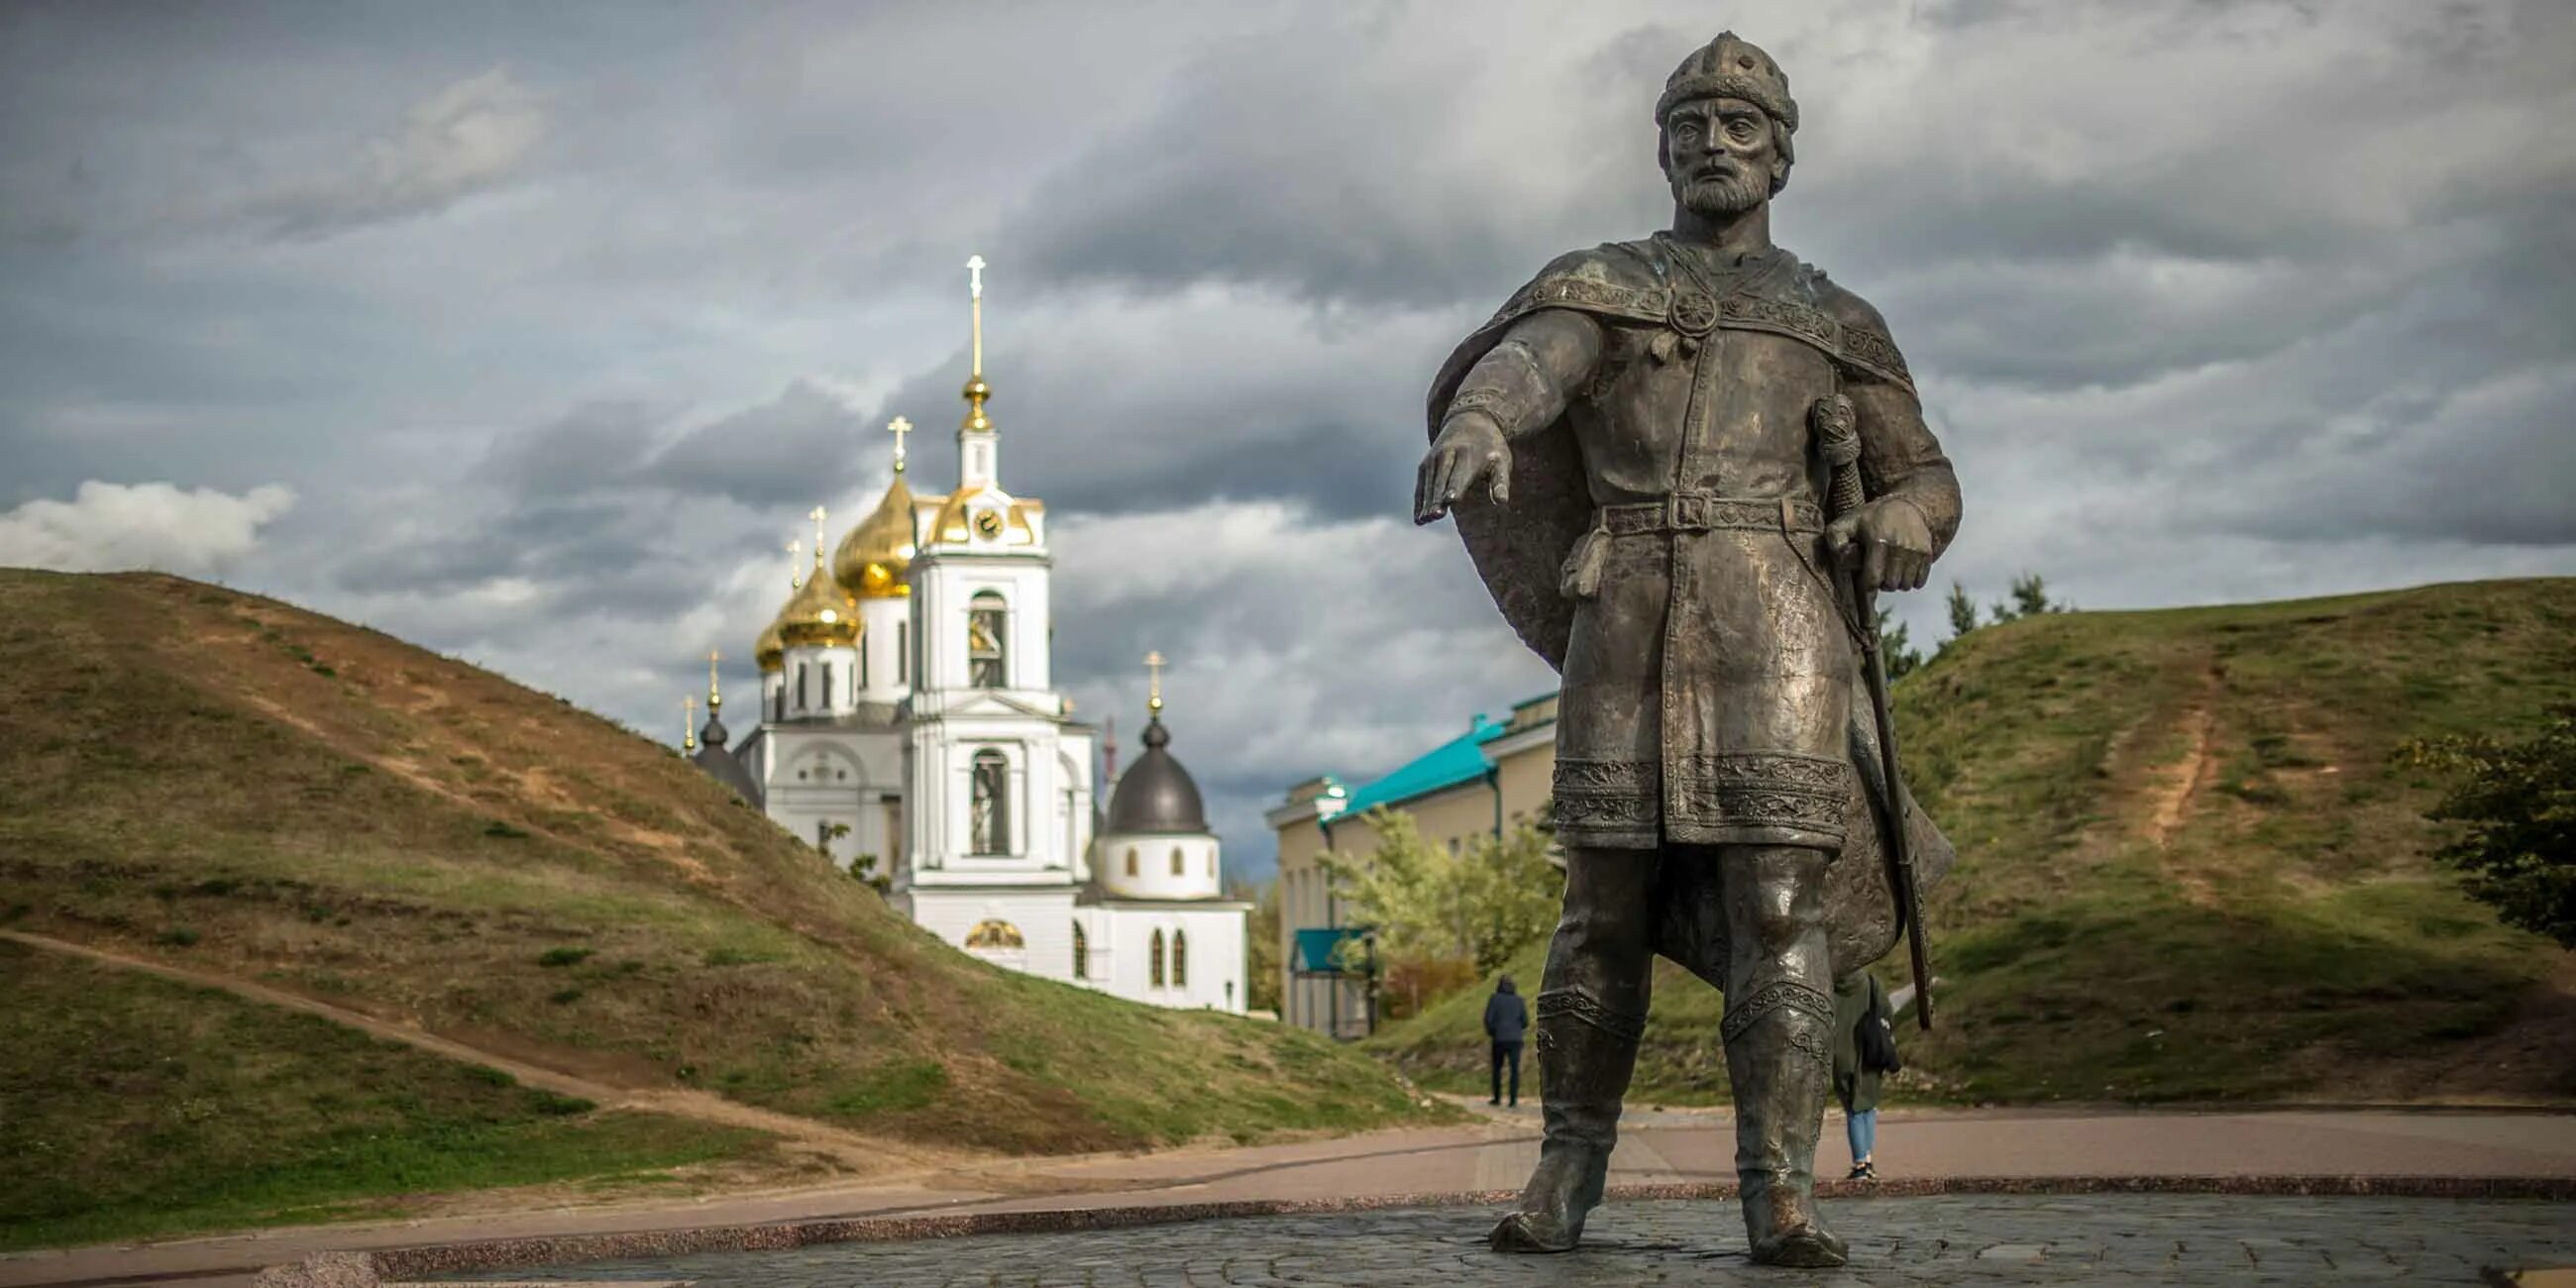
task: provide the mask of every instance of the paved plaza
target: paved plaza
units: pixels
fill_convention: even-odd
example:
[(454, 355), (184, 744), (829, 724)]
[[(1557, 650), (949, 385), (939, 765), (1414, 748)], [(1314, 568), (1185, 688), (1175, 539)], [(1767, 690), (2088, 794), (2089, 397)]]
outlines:
[[(684, 1241), (687, 1232), (759, 1232), (757, 1238), (812, 1224), (1020, 1220), (1055, 1231), (1109, 1209), (1377, 1203), (1376, 1215), (1283, 1216), (1088, 1234), (1020, 1233), (971, 1240), (826, 1245), (799, 1255), (816, 1268), (860, 1263), (891, 1276), (942, 1265), (943, 1249), (1000, 1246), (1173, 1249), (1177, 1258), (1152, 1282), (1187, 1283), (1191, 1247), (1223, 1248), (1240, 1230), (1352, 1229), (1382, 1221), (1414, 1233), (1423, 1255), (1479, 1257), (1481, 1282), (1622, 1282), (1621, 1275), (1717, 1274), (1742, 1239), (1732, 1210), (1631, 1204), (1616, 1208), (1599, 1231), (1607, 1241), (1636, 1246), (1622, 1269), (1588, 1255), (1527, 1266), (1484, 1261), (1473, 1237), (1489, 1207), (1396, 1216), (1425, 1196), (1517, 1190), (1538, 1154), (1534, 1110), (1482, 1115), (1476, 1123), (1242, 1149), (1181, 1149), (1134, 1156), (1028, 1159), (970, 1170), (769, 1192), (652, 1199), (598, 1205), (495, 1207), (468, 1214), (0, 1255), (0, 1288), (115, 1288), (169, 1282), (186, 1288), (241, 1288), (263, 1268), (334, 1250), (385, 1255), (402, 1273), (387, 1277), (439, 1279), (447, 1270), (522, 1265), (532, 1257), (484, 1255), (529, 1241), (592, 1240), (541, 1259), (588, 1261), (680, 1247), (744, 1246), (744, 1241)], [(2318, 1187), (2239, 1184), (2273, 1177), (2343, 1179), (2365, 1189), (2410, 1178), (2516, 1183), (2500, 1193), (2565, 1195), (2576, 1185), (2576, 1114), (2324, 1111), (1893, 1111), (1884, 1117), (1880, 1151), (1884, 1197), (1834, 1200), (1860, 1242), (1862, 1276), (1846, 1282), (1910, 1283), (1871, 1243), (1919, 1217), (1989, 1203), (2003, 1213), (2135, 1204), (2141, 1213), (2198, 1203), (2215, 1211), (2259, 1202), (2219, 1197), (2079, 1198), (2036, 1195), (1894, 1198), (1913, 1186), (2085, 1188), (2085, 1177), (2172, 1178), (2175, 1189), (2259, 1188), (2274, 1194)], [(1732, 1121), (1723, 1112), (1641, 1109), (1625, 1124), (1611, 1179), (1615, 1186), (1722, 1188), (1732, 1180)], [(1378, 1253), (1359, 1240), (1314, 1250), (1313, 1282), (1377, 1282), (1351, 1276)], [(2576, 1225), (2567, 1206), (2447, 1208), (2430, 1199), (2404, 1209), (2417, 1216), (2449, 1210)], [(2020, 1228), (1996, 1231), (1986, 1245), (2053, 1247), (2041, 1265), (2065, 1272), (2075, 1235), (2038, 1236)], [(2369, 1223), (2378, 1195), (2309, 1199), (2304, 1211)], [(1829, 1175), (1843, 1162), (1839, 1123), (1831, 1123), (1818, 1162)], [(1067, 1259), (1107, 1254), (1050, 1251), (1018, 1263), (1026, 1277)], [(2000, 1257), (1958, 1263), (1991, 1278), (2020, 1272)], [(1859, 1215), (1884, 1209), (1901, 1225), (1877, 1225)], [(884, 1278), (876, 1282), (950, 1282), (937, 1278)]]
[(488, 1280), (683, 1281), (705, 1288), (1150, 1288), (1216, 1285), (1350, 1285), (1371, 1288), (1673, 1284), (1811, 1284), (1853, 1288), (1907, 1285), (2118, 1283), (2147, 1285), (2478, 1284), (2484, 1271), (2576, 1264), (2576, 1205), (2540, 1201), (2249, 1197), (2213, 1195), (2094, 1195), (2090, 1196), (1960, 1196), (1842, 1201), (1827, 1210), (1852, 1243), (1853, 1264), (1836, 1271), (1790, 1272), (1754, 1268), (1743, 1259), (1739, 1210), (1724, 1201), (1652, 1201), (1613, 1205), (1597, 1220), (1583, 1251), (1555, 1257), (1505, 1257), (1482, 1246), (1493, 1208), (1465, 1207), (1211, 1221), (1113, 1230), (710, 1254), (506, 1272)]

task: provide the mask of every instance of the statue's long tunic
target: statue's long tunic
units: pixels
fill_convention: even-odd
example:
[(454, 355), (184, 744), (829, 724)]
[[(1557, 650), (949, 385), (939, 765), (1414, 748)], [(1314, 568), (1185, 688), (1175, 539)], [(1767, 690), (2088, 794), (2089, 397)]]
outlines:
[[(1899, 497), (1923, 513), (1938, 552), (1955, 531), (1960, 503), (1952, 470), (1925, 424), (1902, 360), (1873, 309), (1783, 251), (1766, 251), (1732, 263), (1661, 237), (1573, 253), (1551, 264), (1449, 358), (1430, 394), (1433, 431), (1458, 407), (1489, 411), (1514, 442), (1513, 496), (1506, 507), (1463, 501), (1458, 520), (1505, 615), (1562, 673), (1553, 809), (1559, 838), (1569, 846), (1650, 847), (1668, 842), (1841, 847), (1855, 814), (1851, 731), (1857, 621), (1822, 541), (1829, 473), (1811, 424), (1811, 408), (1839, 392), (1856, 406), (1868, 496)], [(1590, 323), (1554, 346), (1516, 341), (1565, 322), (1564, 309)]]

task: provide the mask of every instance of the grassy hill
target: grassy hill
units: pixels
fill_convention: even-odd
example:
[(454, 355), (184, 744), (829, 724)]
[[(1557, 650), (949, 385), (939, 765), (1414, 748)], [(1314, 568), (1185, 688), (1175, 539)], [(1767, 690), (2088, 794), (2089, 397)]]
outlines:
[[(422, 1029), (485, 1052), (621, 1088), (692, 1088), (890, 1140), (1002, 1153), (1075, 1152), (1382, 1125), (1418, 1112), (1382, 1066), (1298, 1030), (1207, 1014), (1163, 1012), (990, 967), (940, 944), (666, 749), (560, 701), (374, 632), (258, 598), (160, 575), (73, 576), (0, 569), (0, 925), (244, 980)], [(238, 1204), (188, 1220), (224, 1150), (242, 1067), (292, 1065), (303, 1083), (349, 1085), (348, 1060), (377, 1060), (298, 1017), (161, 1029), (172, 1058), (205, 1065), (181, 1115), (125, 1095), (138, 1015), (168, 999), (84, 984), (97, 970), (50, 952), (1, 957), (25, 1034), (0, 1089), (0, 1153), (13, 1141), (83, 1141), (85, 1120), (143, 1122), (178, 1165), (168, 1191), (136, 1192), (110, 1176), (94, 1199), (183, 1212), (180, 1226), (250, 1219)], [(438, 1090), (466, 1067), (428, 1057), (378, 1061), (358, 1083), (427, 1107), (417, 1147), (435, 1154), (450, 1118), (567, 1140), (638, 1135), (578, 1112), (538, 1124), (500, 1087), (477, 1103)], [(276, 1170), (332, 1175), (336, 1102), (270, 1097), (266, 1153), (220, 1189), (238, 1198)], [(607, 1171), (759, 1146), (751, 1135), (695, 1132), (664, 1147), (598, 1148)], [(460, 1167), (428, 1172), (437, 1186), (517, 1183), (529, 1169)], [(37, 1219), (44, 1196), (7, 1188), (0, 1226)], [(85, 1183), (65, 1171), (52, 1194)]]
[[(1895, 688), (1909, 781), (1961, 850), (1960, 865), (1931, 902), (1939, 1030), (1899, 1032), (1911, 1063), (1898, 1094), (1970, 1101), (2153, 1101), (2252, 1098), (2522, 1100), (2576, 1098), (2576, 962), (2541, 939), (2503, 928), (2426, 859), (2441, 833), (2420, 817), (2442, 784), (2389, 763), (2389, 750), (2415, 735), (2530, 729), (2546, 702), (2576, 698), (2576, 579), (2463, 584), (2300, 602), (2161, 611), (2053, 615), (1977, 630)], [(1691, 1104), (1724, 1096), (1719, 995), (1662, 962), (1637, 1084), (1641, 1100)], [(1481, 1085), (1480, 995), (1454, 996), (1372, 1043), (1431, 1084), (1464, 1089)], [(1512, 967), (1534, 989), (1544, 948), (1533, 944)], [(1892, 986), (1904, 979), (1902, 951), (1876, 968)]]
[(691, 1185), (717, 1164), (770, 1161), (762, 1132), (615, 1108), (517, 1084), (492, 1068), (445, 1059), (314, 1017), (122, 969), (0, 942), (0, 1029), (11, 1037), (0, 1049), (0, 1157), (0, 1250), (77, 1243), (186, 1229), (391, 1215), (403, 1211), (402, 1195), (467, 1187), (656, 1181)]

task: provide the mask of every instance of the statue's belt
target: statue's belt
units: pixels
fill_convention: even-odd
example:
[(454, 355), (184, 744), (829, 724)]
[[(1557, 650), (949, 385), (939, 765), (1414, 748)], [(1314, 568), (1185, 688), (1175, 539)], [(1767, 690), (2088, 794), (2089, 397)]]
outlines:
[(1696, 492), (1681, 492), (1654, 501), (1603, 506), (1598, 509), (1596, 528), (1613, 536), (1712, 530), (1752, 530), (1774, 532), (1817, 533), (1825, 528), (1822, 510), (1812, 502), (1788, 498), (1731, 498)]
[(1889, 337), (1872, 329), (1845, 324), (1821, 310), (1785, 300), (1742, 293), (1716, 297), (1695, 289), (1620, 286), (1581, 277), (1554, 277), (1536, 282), (1504, 307), (1487, 329), (1542, 308), (1560, 307), (1666, 327), (1696, 340), (1722, 328), (1773, 333), (1810, 344), (1833, 360), (1912, 389), (1912, 381), (1901, 354)]

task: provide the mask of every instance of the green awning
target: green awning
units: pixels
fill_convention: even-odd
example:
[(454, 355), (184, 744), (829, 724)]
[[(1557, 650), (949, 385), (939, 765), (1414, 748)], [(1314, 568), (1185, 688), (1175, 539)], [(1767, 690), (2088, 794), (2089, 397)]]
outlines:
[(1298, 929), (1295, 933), (1295, 970), (1311, 973), (1340, 973), (1343, 967), (1336, 961), (1336, 950), (1343, 941), (1364, 937), (1366, 930), (1355, 927)]

